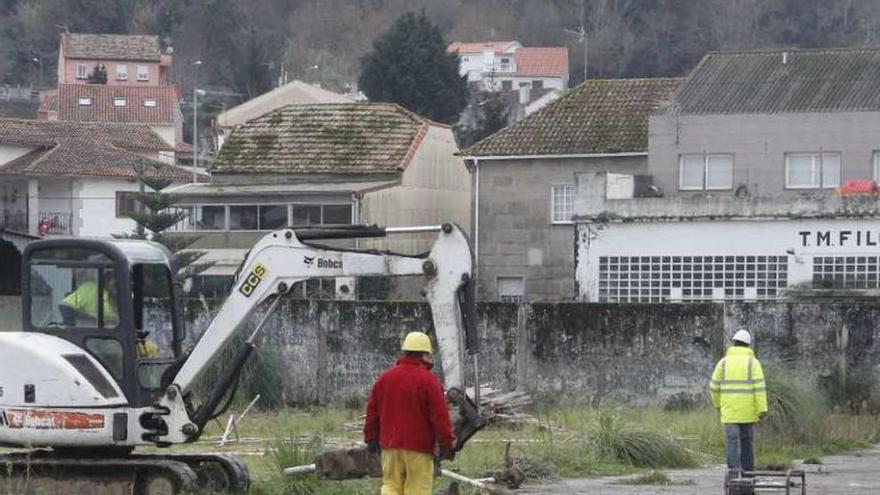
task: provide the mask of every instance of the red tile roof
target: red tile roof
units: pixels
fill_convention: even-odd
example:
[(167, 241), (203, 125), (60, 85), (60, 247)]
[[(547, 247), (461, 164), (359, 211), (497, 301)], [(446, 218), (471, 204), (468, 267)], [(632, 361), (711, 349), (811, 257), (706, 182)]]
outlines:
[(0, 119), (0, 143), (26, 146), (36, 148), (29, 153), (0, 166), (0, 175), (38, 175), (104, 177), (135, 179), (141, 169), (147, 176), (155, 176), (184, 181), (190, 180), (191, 173), (181, 168), (152, 159), (139, 154), (145, 152), (157, 155), (161, 151), (173, 150), (164, 140), (144, 125), (80, 123), (15, 119)]
[(514, 41), (495, 41), (491, 42), (452, 42), (447, 49), (447, 52), (452, 53), (481, 53), (486, 51), (490, 51), (498, 53), (510, 53), (512, 46), (520, 46), (518, 42)]
[(152, 35), (87, 34), (78, 33), (66, 33), (61, 35), (61, 43), (67, 58), (103, 60), (160, 61), (161, 50), (158, 36)]
[(524, 47), (516, 50), (515, 55), (516, 75), (521, 76), (561, 76), (567, 74), (569, 69), (568, 54), (568, 49), (565, 47)]
[[(179, 110), (177, 85), (159, 86), (107, 85), (90, 84), (59, 84), (57, 107), (59, 120), (66, 121), (162, 124), (172, 125)], [(114, 106), (114, 99), (125, 100), (125, 106)], [(89, 98), (91, 105), (80, 105), (80, 98)], [(147, 102), (154, 102), (155, 106), (147, 106)]]

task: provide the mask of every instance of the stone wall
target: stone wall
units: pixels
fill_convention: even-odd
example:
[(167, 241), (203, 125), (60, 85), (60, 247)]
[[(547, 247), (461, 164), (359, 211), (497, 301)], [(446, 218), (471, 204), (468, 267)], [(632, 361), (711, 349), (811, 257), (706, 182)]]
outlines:
[[(845, 357), (850, 363), (874, 366), (880, 361), (875, 322), (880, 318), (880, 305), (759, 304), (755, 303), (638, 305), (604, 304), (530, 304), (485, 303), (478, 305), (478, 325), (482, 336), (481, 381), (504, 390), (525, 390), (533, 394), (590, 403), (606, 401), (633, 404), (662, 404), (675, 395), (702, 396), (715, 362), (723, 355), (726, 339), (742, 326), (755, 332), (759, 354), (766, 367), (792, 366), (807, 378), (816, 379)], [(285, 301), (270, 322), (259, 350), (280, 365), (288, 402), (299, 404), (338, 402), (364, 398), (376, 376), (394, 362), (404, 333), (416, 329), (432, 329), (429, 306), (419, 303), (394, 303)], [(207, 317), (196, 322), (196, 329), (205, 328)]]

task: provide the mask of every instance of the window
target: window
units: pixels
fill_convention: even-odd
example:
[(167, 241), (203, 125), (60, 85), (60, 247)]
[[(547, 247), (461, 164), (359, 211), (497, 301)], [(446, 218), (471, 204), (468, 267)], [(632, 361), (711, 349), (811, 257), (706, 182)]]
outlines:
[(786, 153), (786, 189), (800, 189), (821, 188), (832, 188), (840, 186), (841, 160), (840, 153), (834, 152), (826, 153)]
[(504, 80), (506, 81), (502, 81), (502, 90), (507, 91), (511, 91), (513, 87), (512, 85), (512, 81), (508, 80)]
[(259, 230), (273, 230), (286, 227), (288, 223), (287, 213), (288, 208), (287, 205), (259, 205)]
[(128, 76), (127, 65), (123, 64), (121, 64), (116, 66), (116, 76), (117, 80), (127, 80)]
[(507, 72), (511, 70), (510, 63), (510, 58), (506, 57), (504, 57), (500, 59), (500, 71), (505, 72)]
[(293, 204), (293, 226), (302, 226), (317, 225), (322, 223), (321, 216), (321, 204)]
[(763, 255), (716, 256), (599, 256), (598, 302), (625, 303), (658, 303), (672, 300), (685, 301), (740, 300), (746, 299), (769, 300), (777, 299), (788, 284), (788, 256)]
[(137, 204), (136, 193), (132, 192), (118, 191), (116, 193), (116, 218), (125, 218), (129, 217), (137, 211)]
[(502, 302), (521, 302), (525, 300), (525, 290), (523, 277), (497, 277), (497, 292), (498, 300)]
[(538, 90), (543, 89), (543, 81), (541, 80), (533, 80), (531, 84), (531, 88), (534, 89)]
[(229, 207), (229, 230), (258, 230), (258, 207), (255, 205), (237, 205)]
[(77, 79), (87, 79), (88, 77), (88, 70), (86, 65), (84, 64), (78, 64), (77, 67)]
[(127, 105), (127, 101), (125, 98), (119, 97), (114, 97), (113, 100), (113, 106), (116, 107), (123, 107)]
[(836, 256), (830, 257), (815, 256), (813, 260), (813, 288), (818, 289), (875, 289), (880, 288), (880, 256)]
[(552, 219), (552, 223), (562, 224), (563, 223), (572, 223), (573, 209), (574, 184), (558, 184), (552, 186), (551, 211)]
[(210, 205), (208, 206), (202, 206), (199, 211), (201, 215), (197, 221), (197, 228), (200, 230), (225, 230), (225, 217), (226, 207), (221, 205)]
[(57, 249), (47, 248), (34, 254), (30, 272), (31, 308), (31, 325), (37, 328), (112, 328), (118, 325), (118, 314), (116, 300), (115, 278), (112, 261), (104, 254), (85, 249)]
[(332, 225), (350, 224), (352, 219), (351, 218), (352, 212), (350, 204), (346, 204), (342, 205), (323, 205), (322, 224)]
[(137, 65), (137, 81), (149, 81), (149, 73), (148, 66), (144, 65)]
[(733, 154), (689, 154), (680, 156), (680, 190), (725, 190), (732, 189), (733, 177)]
[(147, 99), (143, 101), (143, 106), (152, 108), (157, 106), (157, 103), (155, 99)]
[(873, 176), (875, 181), (880, 180), (880, 151), (873, 151)]
[(88, 97), (82, 97), (78, 99), (78, 104), (81, 106), (91, 106), (92, 104), (92, 99)]

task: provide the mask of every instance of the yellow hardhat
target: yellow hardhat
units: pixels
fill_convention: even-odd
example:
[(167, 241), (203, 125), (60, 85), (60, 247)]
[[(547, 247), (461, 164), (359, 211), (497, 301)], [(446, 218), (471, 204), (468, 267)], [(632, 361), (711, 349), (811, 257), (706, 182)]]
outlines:
[(402, 346), (402, 351), (433, 353), (430, 337), (426, 334), (422, 332), (410, 332), (406, 336)]

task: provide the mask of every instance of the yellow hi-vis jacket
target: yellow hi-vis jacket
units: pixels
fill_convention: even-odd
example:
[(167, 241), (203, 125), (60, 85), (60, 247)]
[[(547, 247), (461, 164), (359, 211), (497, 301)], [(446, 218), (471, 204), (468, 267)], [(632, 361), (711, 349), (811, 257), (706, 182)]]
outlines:
[(760, 414), (767, 412), (768, 408), (766, 386), (761, 365), (750, 348), (733, 346), (729, 348), (725, 357), (720, 360), (716, 366), (709, 387), (711, 398), (716, 408), (720, 410), (722, 423), (757, 423)]

